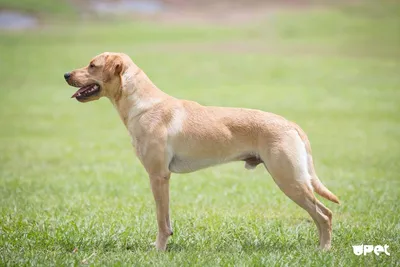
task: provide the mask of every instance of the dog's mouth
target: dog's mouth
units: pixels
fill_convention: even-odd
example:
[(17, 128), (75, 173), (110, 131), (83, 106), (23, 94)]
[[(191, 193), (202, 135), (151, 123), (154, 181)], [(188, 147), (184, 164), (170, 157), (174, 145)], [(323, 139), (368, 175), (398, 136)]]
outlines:
[(83, 87), (82, 87), (71, 96), (71, 98), (75, 98), (79, 101), (84, 100), (90, 97), (95, 96), (99, 94), (101, 89), (100, 85), (99, 85), (95, 83), (94, 84), (90, 84)]

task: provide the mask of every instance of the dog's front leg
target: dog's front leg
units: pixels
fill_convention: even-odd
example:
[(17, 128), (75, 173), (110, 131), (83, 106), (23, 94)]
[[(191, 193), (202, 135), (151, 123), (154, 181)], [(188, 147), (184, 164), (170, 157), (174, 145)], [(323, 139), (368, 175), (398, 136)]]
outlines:
[(162, 251), (166, 250), (167, 241), (169, 236), (173, 234), (170, 226), (169, 217), (169, 182), (170, 174), (166, 175), (159, 174), (161, 175), (150, 175), (150, 181), (152, 190), (156, 204), (158, 229), (158, 232), (156, 240), (155, 245), (157, 249)]
[[(158, 232), (155, 244), (156, 248), (163, 251), (166, 250), (167, 241), (169, 236), (172, 235), (172, 230), (170, 226), (169, 211), (169, 181), (171, 173), (168, 168), (170, 159), (165, 147), (166, 143), (165, 137), (162, 134), (158, 136), (153, 136), (149, 135), (137, 142), (136, 152), (147, 172), (149, 176), (151, 187), (155, 201), (158, 228)], [(163, 133), (161, 130), (159, 133)]]

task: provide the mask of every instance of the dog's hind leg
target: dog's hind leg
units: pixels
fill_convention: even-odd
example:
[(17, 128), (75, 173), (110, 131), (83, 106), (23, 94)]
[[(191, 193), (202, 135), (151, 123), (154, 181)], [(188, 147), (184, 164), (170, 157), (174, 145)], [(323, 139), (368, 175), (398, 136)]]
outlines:
[(311, 184), (311, 177), (308, 171), (307, 158), (307, 153), (303, 142), (296, 131), (293, 130), (288, 132), (278, 141), (264, 151), (260, 151), (261, 158), (264, 162), (267, 169), (281, 190), (290, 198), (309, 213), (318, 228), (320, 243), (320, 248), (325, 249), (329, 249), (331, 245), (332, 219), (332, 215), (331, 211), (315, 198)]

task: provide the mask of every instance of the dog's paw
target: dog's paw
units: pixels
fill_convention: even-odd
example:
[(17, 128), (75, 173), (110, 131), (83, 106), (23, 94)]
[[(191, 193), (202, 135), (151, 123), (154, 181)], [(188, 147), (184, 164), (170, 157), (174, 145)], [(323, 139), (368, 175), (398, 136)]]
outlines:
[(165, 243), (165, 245), (159, 244), (158, 245), (156, 240), (155, 242), (151, 242), (150, 245), (151, 247), (155, 247), (157, 249), (155, 250), (162, 251), (166, 251), (166, 247), (167, 247)]
[(155, 246), (158, 251), (166, 251), (167, 246), (162, 244), (157, 244), (156, 242)]

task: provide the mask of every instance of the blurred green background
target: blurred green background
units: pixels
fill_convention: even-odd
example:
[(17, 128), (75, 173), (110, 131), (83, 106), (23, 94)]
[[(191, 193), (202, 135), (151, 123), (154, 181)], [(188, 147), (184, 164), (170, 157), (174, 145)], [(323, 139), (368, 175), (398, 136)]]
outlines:
[[(338, 2), (280, 1), (186, 1), (172, 0), (163, 2), (111, 1), (0, 0), (0, 265), (32, 265), (55, 266), (88, 264), (92, 265), (229, 266), (282, 266), (399, 266), (399, 255), (400, 69), (400, 4), (396, 1), (342, 1)], [(171, 182), (171, 207), (174, 235), (170, 240), (167, 253), (157, 253), (149, 244), (155, 239), (156, 229), (154, 205), (146, 173), (134, 154), (127, 131), (107, 99), (83, 105), (70, 98), (74, 91), (63, 79), (63, 73), (87, 64), (92, 57), (104, 51), (126, 52), (149, 76), (159, 88), (176, 97), (197, 101), (201, 104), (255, 108), (280, 114), (298, 123), (308, 134), (311, 141), (317, 171), (324, 184), (341, 199), (341, 206), (322, 200), (334, 212), (333, 249), (325, 254), (317, 249), (317, 230), (308, 215), (282, 194), (263, 167), (248, 172), (241, 163), (233, 163), (184, 175), (173, 175)], [(370, 254), (355, 257), (351, 246), (359, 244), (390, 245), (391, 256)]]

